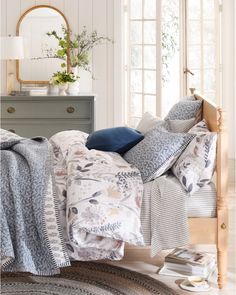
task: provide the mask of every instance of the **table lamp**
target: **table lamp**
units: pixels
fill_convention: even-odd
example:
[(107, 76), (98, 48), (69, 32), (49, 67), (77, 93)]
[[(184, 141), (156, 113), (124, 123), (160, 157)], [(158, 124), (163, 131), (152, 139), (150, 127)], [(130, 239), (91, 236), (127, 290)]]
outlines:
[(0, 40), (0, 54), (1, 52), (0, 59), (3, 60), (7, 60), (7, 70), (8, 74), (7, 79), (7, 91), (9, 95), (14, 89), (14, 78), (15, 80), (14, 69), (15, 64), (14, 60), (19, 60), (24, 58), (24, 50), (23, 37), (17, 36), (8, 36), (6, 37), (1, 37)]

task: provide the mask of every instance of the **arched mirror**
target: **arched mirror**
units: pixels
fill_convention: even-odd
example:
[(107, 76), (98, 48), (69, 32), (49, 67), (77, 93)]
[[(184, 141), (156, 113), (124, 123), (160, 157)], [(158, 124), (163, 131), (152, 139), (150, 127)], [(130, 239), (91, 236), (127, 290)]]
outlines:
[(17, 78), (20, 83), (31, 84), (47, 84), (53, 73), (60, 70), (61, 59), (53, 58), (53, 55), (57, 49), (58, 43), (54, 38), (50, 38), (47, 33), (55, 30), (59, 36), (62, 36), (62, 28), (63, 26), (69, 29), (68, 21), (61, 11), (51, 6), (43, 5), (33, 7), (25, 12), (20, 18), (17, 25), (17, 35), (23, 37), (24, 41), (25, 56), (24, 59), (17, 61), (16, 67)]

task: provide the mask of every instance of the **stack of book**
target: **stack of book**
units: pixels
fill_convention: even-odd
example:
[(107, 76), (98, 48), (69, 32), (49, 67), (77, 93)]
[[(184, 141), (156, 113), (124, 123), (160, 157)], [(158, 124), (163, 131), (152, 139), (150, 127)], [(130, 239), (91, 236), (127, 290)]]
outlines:
[(23, 86), (22, 89), (24, 91), (30, 92), (28, 93), (33, 96), (34, 95), (47, 95), (48, 91), (48, 87), (46, 86), (30, 86), (26, 85), (28, 86)]
[(205, 253), (182, 248), (177, 248), (166, 256), (163, 267), (159, 270), (159, 274), (164, 274), (168, 275), (185, 277), (190, 276), (199, 276), (204, 278), (208, 278), (214, 272), (216, 267), (216, 263), (214, 255), (212, 255)]

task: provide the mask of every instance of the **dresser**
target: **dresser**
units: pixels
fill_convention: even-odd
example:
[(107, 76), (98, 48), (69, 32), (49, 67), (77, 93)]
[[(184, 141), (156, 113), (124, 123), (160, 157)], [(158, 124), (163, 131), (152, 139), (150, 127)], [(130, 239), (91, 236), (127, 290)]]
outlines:
[(13, 96), (3, 95), (1, 98), (1, 128), (8, 130), (24, 137), (28, 137), (43, 136), (48, 138), (60, 131), (71, 130), (79, 130), (90, 134), (94, 129), (95, 97), (94, 95), (63, 96), (49, 96), (51, 95), (43, 96)]

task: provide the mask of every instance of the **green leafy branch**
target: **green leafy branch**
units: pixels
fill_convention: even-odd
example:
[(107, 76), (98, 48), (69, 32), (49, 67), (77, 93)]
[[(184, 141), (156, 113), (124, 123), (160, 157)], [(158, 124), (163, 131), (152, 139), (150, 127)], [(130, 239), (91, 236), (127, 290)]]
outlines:
[(50, 37), (54, 37), (58, 42), (59, 48), (53, 56), (67, 61), (61, 64), (62, 67), (66, 67), (66, 63), (68, 64), (69, 68), (77, 66), (91, 72), (91, 70), (89, 66), (90, 62), (90, 53), (93, 48), (98, 45), (107, 42), (112, 42), (111, 39), (103, 36), (99, 36), (96, 30), (88, 34), (86, 27), (83, 27), (82, 33), (72, 35), (72, 31), (62, 26), (63, 37), (58, 36), (56, 31), (49, 32), (46, 34)]
[(54, 73), (50, 82), (54, 85), (58, 85), (66, 83), (72, 83), (76, 81), (77, 81), (78, 77), (73, 74), (74, 73), (69, 73), (66, 71), (56, 71), (58, 72)]

